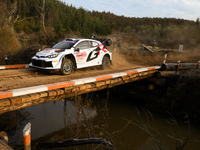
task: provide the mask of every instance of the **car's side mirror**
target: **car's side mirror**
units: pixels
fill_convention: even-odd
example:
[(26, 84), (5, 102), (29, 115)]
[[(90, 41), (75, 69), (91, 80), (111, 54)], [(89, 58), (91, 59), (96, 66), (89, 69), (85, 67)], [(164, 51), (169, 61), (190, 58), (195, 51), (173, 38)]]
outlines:
[(80, 49), (79, 48), (75, 48), (75, 52), (79, 52)]

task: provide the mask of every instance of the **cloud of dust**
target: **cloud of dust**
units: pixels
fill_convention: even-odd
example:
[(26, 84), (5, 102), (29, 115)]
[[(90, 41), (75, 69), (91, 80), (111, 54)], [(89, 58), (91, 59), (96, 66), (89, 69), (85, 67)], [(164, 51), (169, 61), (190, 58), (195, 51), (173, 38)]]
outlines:
[[(159, 51), (151, 53), (147, 52), (144, 52), (141, 47), (141, 49), (133, 49), (133, 53), (130, 53), (130, 48), (138, 47), (139, 45), (147, 40), (151, 40), (147, 38), (142, 38), (134, 33), (117, 33), (110, 35), (109, 39), (115, 37), (115, 41), (110, 47), (113, 56), (112, 60), (113, 64), (112, 68), (117, 69), (117, 68), (132, 67), (138, 67), (147, 66), (162, 65), (164, 58), (164, 54), (168, 54), (166, 63), (175, 63), (179, 60), (184, 63), (186, 62), (189, 63), (197, 63), (200, 59), (200, 45), (197, 44), (200, 42), (198, 42), (200, 38), (196, 28), (190, 28), (190, 26), (185, 25), (180, 27), (178, 26), (170, 26), (164, 30), (165, 34), (165, 36), (159, 39), (156, 39), (158, 47), (162, 47)], [(179, 45), (184, 45), (182, 54), (178, 52), (179, 46)], [(118, 40), (122, 41), (121, 48), (117, 48), (117, 42)], [(119, 49), (122, 49), (127, 52), (126, 54), (122, 54)], [(115, 47), (117, 51), (114, 51)]]
[(167, 54), (167, 58), (166, 63), (177, 63), (178, 59), (179, 60), (183, 63), (198, 63), (196, 62), (200, 61), (200, 49), (196, 49), (191, 51), (186, 50), (181, 53), (180, 53), (177, 51), (163, 51), (151, 53), (148, 52), (143, 54), (133, 53), (131, 54), (133, 55), (127, 54), (121, 54), (117, 52), (113, 52), (113, 58), (112, 60), (113, 64), (112, 68), (116, 69), (119, 68), (131, 67), (135, 67), (139, 68), (140, 67), (155, 66), (161, 66), (163, 62), (165, 54)]
[(200, 59), (200, 46), (197, 47), (193, 49), (185, 49), (184, 51), (184, 48), (182, 53), (177, 52), (173, 53), (171, 53), (168, 55), (167, 62), (174, 62), (174, 63), (178, 61), (179, 60), (184, 63), (197, 63)]
[(112, 61), (113, 64), (112, 69), (116, 69), (130, 67), (137, 68), (146, 67), (150, 66), (159, 65), (161, 66), (164, 58), (164, 54), (156, 54), (148, 53), (144, 55), (139, 54), (135, 53), (131, 54), (133, 55), (127, 54), (122, 54), (118, 52), (113, 52), (113, 56)]
[(130, 56), (129, 55), (127, 59), (133, 64), (145, 66), (151, 66), (158, 65), (162, 65), (162, 64), (164, 58), (164, 54), (158, 53), (152, 53), (148, 52), (144, 54), (132, 53), (134, 54)]
[(130, 62), (128, 60), (126, 56), (126, 55), (121, 54), (117, 52), (113, 52), (112, 55), (112, 63), (113, 65), (111, 67), (112, 69), (116, 69), (126, 67), (131, 67), (133, 64)]

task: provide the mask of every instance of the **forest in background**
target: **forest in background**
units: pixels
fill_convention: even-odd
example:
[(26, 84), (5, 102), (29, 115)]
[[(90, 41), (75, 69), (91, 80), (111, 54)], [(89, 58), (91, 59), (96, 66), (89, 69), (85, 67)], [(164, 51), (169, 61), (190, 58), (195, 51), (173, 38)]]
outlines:
[[(3, 60), (5, 54), (12, 56), (17, 53), (17, 52), (27, 48), (32, 45), (51, 45), (67, 37), (88, 37), (93, 33), (97, 36), (111, 36), (115, 33), (122, 39), (119, 40), (129, 41), (130, 44), (135, 45), (143, 43), (143, 44), (150, 45), (153, 40), (156, 39), (157, 45), (162, 48), (177, 48), (179, 44), (183, 44), (185, 48), (197, 48), (200, 42), (200, 21), (198, 17), (196, 21), (172, 18), (149, 18), (147, 17), (143, 18), (119, 16), (109, 12), (89, 11), (81, 7), (77, 8), (71, 4), (67, 4), (58, 0), (0, 0), (0, 52)], [(120, 34), (126, 36), (120, 37)]]

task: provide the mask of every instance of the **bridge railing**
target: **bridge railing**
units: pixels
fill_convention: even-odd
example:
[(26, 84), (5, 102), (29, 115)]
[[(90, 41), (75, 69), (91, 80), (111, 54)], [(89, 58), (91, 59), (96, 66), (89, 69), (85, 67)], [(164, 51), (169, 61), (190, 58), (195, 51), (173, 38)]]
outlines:
[(161, 65), (161, 69), (162, 71), (168, 69), (166, 70), (171, 70), (186, 69), (200, 69), (200, 61), (199, 61), (196, 63), (181, 63), (180, 59), (179, 61), (178, 59), (177, 63), (166, 63), (167, 55), (168, 54), (165, 54), (162, 66)]

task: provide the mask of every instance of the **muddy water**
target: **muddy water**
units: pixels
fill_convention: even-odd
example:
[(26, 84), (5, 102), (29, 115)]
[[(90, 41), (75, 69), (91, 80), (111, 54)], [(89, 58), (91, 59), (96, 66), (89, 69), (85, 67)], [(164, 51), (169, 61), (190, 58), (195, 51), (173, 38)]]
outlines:
[[(137, 149), (141, 150), (158, 149), (158, 145), (162, 147), (162, 149), (175, 149), (178, 140), (182, 140), (187, 137), (188, 129), (191, 131), (189, 134), (189, 140), (183, 150), (200, 150), (200, 130), (199, 126), (193, 127), (192, 123), (190, 129), (187, 124), (183, 122), (187, 120), (178, 120), (176, 125), (175, 123), (171, 118), (169, 114), (156, 114), (148, 111), (130, 100), (126, 101), (123, 97), (115, 96), (115, 94), (109, 94), (105, 89), (104, 91), (98, 92), (84, 96), (75, 100), (67, 99), (29, 107), (19, 111), (26, 114), (24, 119), (18, 121), (17, 126), (9, 132), (10, 143), (16, 145), (23, 143), (22, 130), (26, 123), (30, 122), (32, 125), (32, 143), (48, 142), (57, 141), (74, 138), (86, 138), (93, 137), (106, 139), (106, 140), (111, 142), (117, 149)], [(106, 147), (100, 146), (99, 149), (103, 149)], [(93, 149), (95, 149), (97, 145), (93, 145)], [(91, 146), (87, 148), (91, 150)]]

